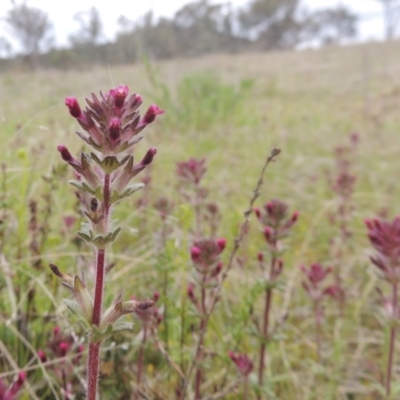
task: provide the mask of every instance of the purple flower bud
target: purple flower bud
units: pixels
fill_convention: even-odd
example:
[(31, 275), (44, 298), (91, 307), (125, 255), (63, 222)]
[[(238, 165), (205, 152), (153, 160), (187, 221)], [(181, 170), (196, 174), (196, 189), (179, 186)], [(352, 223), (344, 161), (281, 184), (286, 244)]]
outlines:
[(118, 108), (120, 108), (124, 105), (125, 99), (127, 96), (129, 92), (129, 90), (128, 86), (124, 85), (119, 85), (116, 89), (112, 89), (108, 92), (113, 98), (114, 96), (114, 106)]
[(191, 257), (194, 263), (195, 262), (199, 262), (200, 258), (201, 252), (200, 248), (193, 246), (191, 249)]
[(217, 241), (218, 248), (220, 249), (220, 253), (221, 252), (225, 249), (226, 243), (226, 239), (223, 238), (219, 238)]
[(109, 125), (109, 137), (113, 143), (114, 142), (116, 141), (120, 138), (121, 132), (121, 121), (119, 118), (115, 117), (111, 119)]
[(143, 122), (146, 124), (148, 124), (152, 123), (155, 119), (157, 115), (165, 114), (164, 113), (165, 111), (159, 108), (156, 104), (152, 104), (148, 109), (145, 114), (143, 118)]
[(247, 376), (250, 374), (254, 367), (252, 362), (247, 355), (243, 354), (235, 354), (234, 352), (230, 351), (229, 350), (228, 354), (231, 359), (235, 364), (239, 372), (245, 376)]
[(69, 343), (65, 342), (61, 342), (59, 345), (59, 350), (62, 357), (64, 357), (67, 353), (69, 349), (70, 346)]
[(157, 152), (157, 149), (155, 148), (150, 148), (147, 152), (143, 159), (142, 158), (141, 164), (145, 166), (149, 165), (152, 161), (154, 157)]
[(45, 352), (42, 350), (38, 350), (37, 354), (41, 362), (44, 362), (42, 363), (46, 362), (47, 358)]
[(67, 146), (62, 145), (58, 145), (57, 148), (57, 149), (61, 154), (62, 157), (64, 161), (68, 162), (72, 162), (73, 160), (73, 158), (69, 151), (66, 147)]
[(72, 116), (76, 118), (78, 118), (82, 116), (82, 112), (78, 102), (76, 98), (74, 97), (66, 97), (65, 102), (65, 106), (66, 104), (69, 109), (69, 111)]

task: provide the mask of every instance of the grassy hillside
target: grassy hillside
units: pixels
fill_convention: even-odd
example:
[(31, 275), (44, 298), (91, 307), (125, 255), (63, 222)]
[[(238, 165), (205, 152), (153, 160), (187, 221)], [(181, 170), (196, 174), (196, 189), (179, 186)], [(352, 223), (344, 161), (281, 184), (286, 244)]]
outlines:
[[(273, 340), (268, 345), (266, 381), (260, 395), (266, 399), (384, 399), (382, 386), (386, 372), (387, 330), (376, 285), (388, 294), (389, 284), (380, 280), (367, 255), (372, 254), (363, 219), (385, 214), (390, 218), (399, 213), (400, 187), (396, 181), (400, 166), (400, 61), (399, 42), (289, 53), (226, 55), (122, 67), (69, 72), (41, 71), (35, 74), (8, 74), (0, 76), (0, 135), (2, 143), (0, 191), (0, 378), (10, 383), (20, 367), (29, 373), (21, 398), (61, 399), (62, 381), (50, 366), (44, 367), (36, 356), (37, 350), (48, 348), (54, 326), (60, 326), (63, 333), (73, 330), (79, 344), (82, 332), (61, 300), (69, 295), (47, 268), (50, 261), (71, 275), (83, 269), (90, 280), (93, 273), (90, 248), (76, 239), (75, 232), (82, 218), (73, 188), (67, 183), (72, 177), (55, 148), (63, 142), (76, 155), (82, 148), (82, 143), (74, 133), (79, 127), (64, 105), (64, 97), (74, 95), (82, 103), (91, 92), (105, 91), (122, 83), (143, 96), (146, 106), (155, 102), (167, 112), (148, 129), (143, 141), (134, 148), (139, 161), (150, 146), (159, 150), (150, 170), (151, 185), (119, 205), (115, 213), (124, 231), (113, 246), (109, 262), (116, 262), (108, 278), (106, 302), (123, 290), (127, 297), (150, 298), (156, 289), (162, 294), (159, 302), (168, 312), (159, 328), (159, 340), (184, 371), (192, 357), (198, 321), (186, 296), (186, 283), (193, 269), (189, 253), (193, 210), (181, 196), (176, 177), (176, 163), (191, 158), (206, 158), (207, 170), (203, 185), (209, 190), (208, 199), (219, 204), (222, 216), (217, 236), (227, 238), (227, 247), (222, 258), (225, 263), (265, 158), (274, 146), (283, 151), (269, 167), (257, 206), (277, 197), (288, 203), (290, 210), (299, 210), (301, 217), (286, 240), (281, 290), (274, 291), (272, 311)], [(249, 310), (261, 317), (264, 302), (257, 286), (262, 276), (257, 263), (257, 253), (266, 246), (255, 216), (239, 253), (242, 263), (236, 263), (223, 287), (222, 297), (211, 319), (205, 347), (209, 355), (204, 363), (203, 399), (239, 379), (227, 354), (230, 349), (248, 354), (256, 365), (260, 340), (252, 326)], [(101, 386), (104, 398), (133, 399), (136, 363), (140, 346), (140, 323), (136, 321), (134, 332), (113, 337), (104, 347)], [(312, 304), (301, 285), (300, 265), (318, 262), (340, 269), (347, 299), (342, 314), (333, 299), (324, 300), (325, 313), (320, 360), (316, 355)], [(356, 177), (347, 223), (351, 236), (340, 242), (340, 227), (331, 220), (338, 212), (339, 200), (327, 178), (336, 174), (335, 147), (350, 146), (350, 133), (359, 133), (359, 142), (351, 156), (351, 171)], [(145, 348), (144, 398), (173, 399), (180, 378), (158, 350), (154, 341)], [(157, 250), (161, 221), (152, 203), (164, 195), (176, 204), (168, 223), (173, 231), (161, 255)], [(84, 374), (84, 362), (74, 364), (69, 357), (70, 379), (78, 399)], [(222, 399), (243, 398), (241, 383)], [(250, 399), (256, 398), (256, 367), (250, 378)], [(398, 370), (394, 369), (393, 400), (399, 395)], [(62, 224), (66, 215), (78, 218), (71, 229)], [(143, 208), (137, 205), (138, 198), (149, 205)], [(182, 333), (182, 314), (186, 324)]]

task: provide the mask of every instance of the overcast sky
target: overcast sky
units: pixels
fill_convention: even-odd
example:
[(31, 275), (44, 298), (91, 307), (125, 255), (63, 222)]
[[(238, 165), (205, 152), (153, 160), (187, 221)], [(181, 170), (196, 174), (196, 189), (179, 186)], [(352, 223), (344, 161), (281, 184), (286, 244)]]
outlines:
[[(72, 17), (79, 11), (87, 11), (94, 5), (99, 11), (104, 27), (104, 32), (107, 38), (112, 39), (117, 29), (116, 22), (119, 16), (123, 15), (129, 19), (136, 20), (151, 8), (156, 16), (173, 16), (177, 10), (190, 1), (186, 0), (149, 0), (145, 1), (131, 0), (68, 0), (64, 1), (52, 0), (27, 0), (28, 5), (39, 8), (47, 12), (54, 25), (54, 31), (57, 45), (64, 45), (68, 43), (68, 36), (79, 29), (79, 25)], [(323, 8), (341, 4), (349, 8), (360, 16), (361, 20), (359, 27), (360, 38), (364, 40), (369, 39), (379, 39), (383, 37), (383, 25), (381, 7), (376, 0), (303, 0), (303, 5), (311, 9)], [(11, 0), (0, 0), (0, 22), (11, 7)], [(250, 0), (230, 0), (235, 7), (246, 4)], [(0, 35), (9, 38), (3, 21), (0, 25)], [(224, 0), (219, 0), (214, 2), (223, 4)], [(16, 0), (17, 4), (23, 0)]]

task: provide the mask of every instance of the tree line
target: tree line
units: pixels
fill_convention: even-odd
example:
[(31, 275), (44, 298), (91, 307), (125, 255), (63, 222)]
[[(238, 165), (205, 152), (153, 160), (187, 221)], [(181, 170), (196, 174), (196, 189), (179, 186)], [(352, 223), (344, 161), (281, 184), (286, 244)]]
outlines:
[[(250, 51), (267, 51), (285, 49), (294, 49), (300, 46), (335, 44), (340, 44), (357, 36), (357, 15), (342, 5), (321, 9), (311, 12), (304, 8), (301, 0), (249, 0), (247, 4), (241, 7), (233, 7), (230, 2), (214, 4), (209, 0), (195, 0), (188, 3), (178, 10), (172, 18), (156, 18), (151, 10), (135, 22), (122, 15), (118, 20), (118, 29), (115, 39), (111, 41), (104, 41), (103, 26), (99, 12), (94, 6), (89, 11), (76, 13), (75, 18), (79, 25), (78, 31), (69, 37), (69, 47), (59, 48), (54, 46), (53, 26), (50, 18), (45, 11), (29, 6), (26, 1), (18, 4), (14, 2), (3, 21), (14, 39), (19, 42), (23, 52), (17, 56), (13, 55), (11, 44), (4, 38), (0, 38), (0, 52), (3, 56), (0, 61), (0, 66), (7, 67), (17, 62), (28, 65), (33, 68), (44, 67), (66, 68), (83, 67), (111, 62), (115, 65), (136, 62), (145, 56), (154, 59), (169, 59), (179, 57), (190, 57), (213, 53), (234, 53)], [(381, 2), (391, 19), (389, 33), (393, 36), (396, 23), (394, 0), (376, 0)], [(390, 13), (390, 4), (393, 8)]]

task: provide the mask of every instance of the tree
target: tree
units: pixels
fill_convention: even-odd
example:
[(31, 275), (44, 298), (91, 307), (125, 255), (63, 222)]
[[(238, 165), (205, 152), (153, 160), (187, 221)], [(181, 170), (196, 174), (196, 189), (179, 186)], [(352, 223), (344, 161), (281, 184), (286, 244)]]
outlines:
[(309, 33), (308, 39), (317, 40), (325, 44), (339, 44), (344, 40), (356, 37), (357, 33), (357, 15), (353, 13), (348, 9), (343, 6), (336, 6), (338, 7), (319, 10), (308, 16), (304, 24), (304, 30)]
[(296, 16), (300, 0), (252, 0), (239, 14), (239, 21), (243, 35), (249, 38), (255, 39), (258, 47), (264, 50), (287, 48), (293, 48), (298, 42), (299, 25)]
[(85, 11), (79, 12), (75, 14), (74, 19), (78, 22), (80, 26), (80, 30), (75, 34), (70, 36), (70, 41), (74, 48), (81, 45), (88, 45), (93, 47), (99, 44), (103, 36), (103, 25), (100, 16), (99, 11), (95, 7), (91, 7), (89, 11)]
[(37, 69), (38, 65), (38, 56), (41, 51), (47, 50), (50, 46), (52, 39), (51, 35), (52, 25), (47, 13), (37, 8), (29, 7), (24, 0), (24, 2), (18, 5), (13, 2), (13, 7), (9, 10), (5, 18), (5, 21), (9, 28), (14, 38), (18, 40), (32, 67)]
[(400, 0), (374, 0), (381, 4), (383, 9), (383, 15), (385, 27), (385, 32), (386, 40), (391, 40), (395, 37), (396, 33), (400, 20)]

